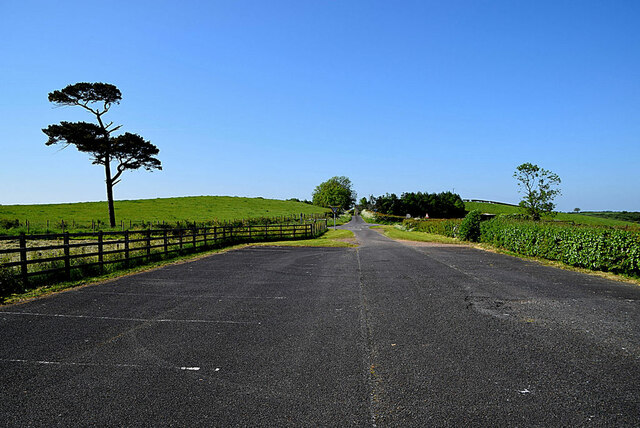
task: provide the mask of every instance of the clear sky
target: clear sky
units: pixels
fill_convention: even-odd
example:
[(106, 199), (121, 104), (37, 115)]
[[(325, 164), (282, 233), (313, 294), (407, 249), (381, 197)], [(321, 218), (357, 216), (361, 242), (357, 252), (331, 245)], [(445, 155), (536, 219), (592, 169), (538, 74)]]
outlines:
[(114, 1), (109, 2), (0, 0), (0, 204), (105, 200), (104, 171), (72, 148), (46, 147), (42, 128), (62, 120), (92, 120), (92, 116), (75, 107), (56, 108), (46, 100), (48, 92), (82, 81), (114, 83), (123, 93), (123, 101), (108, 113), (109, 119), (159, 146), (163, 172), (129, 171), (115, 188), (116, 200), (193, 195), (228, 195), (310, 199), (313, 187), (334, 175), (350, 177), (359, 197), (389, 192), (454, 190), (463, 197), (517, 203), (520, 198), (512, 175), (517, 165), (530, 161), (561, 176), (563, 195), (557, 199), (559, 210), (640, 210), (640, 1), (493, 0), (445, 1), (334, 0)]

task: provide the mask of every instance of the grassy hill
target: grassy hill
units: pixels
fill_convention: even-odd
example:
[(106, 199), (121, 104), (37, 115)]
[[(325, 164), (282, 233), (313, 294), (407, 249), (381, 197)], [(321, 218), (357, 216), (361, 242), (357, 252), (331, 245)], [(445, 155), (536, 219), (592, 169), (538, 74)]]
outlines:
[(640, 223), (640, 212), (631, 212), (623, 211), (621, 212), (601, 211), (599, 212), (581, 212), (582, 216), (583, 215), (606, 218), (609, 219), (621, 220), (631, 222)]
[[(222, 221), (266, 217), (275, 217), (305, 214), (317, 214), (329, 211), (325, 209), (300, 202), (258, 198), (219, 196), (197, 196), (193, 197), (184, 197), (115, 201), (116, 218), (118, 223), (163, 222), (174, 223), (178, 221), (202, 222), (215, 220)], [(108, 223), (107, 202), (85, 202), (80, 203), (29, 205), (0, 205), (0, 220), (19, 220), (22, 225), (28, 219), (32, 229), (40, 228), (49, 221), (51, 229), (63, 220), (69, 227), (74, 223), (78, 226), (87, 227), (92, 221)]]
[[(637, 223), (621, 220), (614, 218), (598, 217), (591, 215), (572, 213), (560, 213), (552, 219), (554, 220), (572, 222), (579, 224), (595, 226), (632, 227), (638, 227)], [(518, 206), (502, 204), (496, 204), (476, 202), (465, 202), (465, 208), (469, 211), (477, 209), (483, 213), (498, 214), (511, 214), (521, 212)]]

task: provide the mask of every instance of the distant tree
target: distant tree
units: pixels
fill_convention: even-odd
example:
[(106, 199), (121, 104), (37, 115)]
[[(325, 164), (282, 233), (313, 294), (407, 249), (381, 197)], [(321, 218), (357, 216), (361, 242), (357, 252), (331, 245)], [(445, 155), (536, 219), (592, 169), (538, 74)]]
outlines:
[(286, 200), (288, 201), (297, 202), (299, 202), (307, 204), (312, 205), (312, 202), (308, 200), (301, 200), (297, 198), (290, 198)]
[(579, 208), (574, 208), (574, 210), (573, 211), (577, 213), (578, 213), (582, 210)]
[(519, 204), (525, 213), (527, 215), (534, 220), (540, 220), (542, 215), (554, 215), (553, 211), (555, 207), (553, 200), (562, 193), (557, 186), (562, 182), (557, 174), (530, 163), (525, 163), (518, 166), (513, 176), (518, 181), (519, 192), (523, 193), (523, 199)]
[(382, 214), (393, 215), (404, 215), (404, 207), (400, 199), (395, 193), (387, 194), (375, 198), (372, 207), (375, 211)]
[[(155, 169), (162, 170), (161, 163), (155, 156), (160, 152), (157, 147), (136, 134), (128, 133), (117, 136), (111, 135), (122, 126), (113, 126), (113, 122), (105, 124), (103, 118), (113, 104), (118, 104), (121, 99), (121, 92), (116, 86), (104, 83), (77, 83), (47, 94), (49, 101), (57, 105), (78, 106), (93, 114), (96, 118), (97, 124), (82, 122), (62, 122), (57, 125), (50, 125), (42, 131), (49, 137), (45, 145), (63, 143), (65, 148), (70, 145), (74, 145), (78, 151), (89, 153), (93, 164), (103, 165), (105, 169), (107, 195), (110, 227), (116, 227), (113, 200), (113, 186), (120, 182), (121, 175), (126, 170), (132, 170), (143, 168), (149, 171)], [(112, 161), (115, 166), (115, 174), (112, 174)]]
[(346, 176), (335, 176), (317, 186), (312, 193), (313, 204), (324, 207), (337, 206), (344, 210), (348, 210), (355, 204), (356, 198), (356, 192), (353, 190), (351, 181)]
[(358, 206), (359, 204), (360, 209), (366, 209), (368, 205), (368, 201), (366, 197), (362, 197), (360, 200)]
[(386, 194), (370, 200), (369, 206), (375, 211), (382, 214), (401, 216), (408, 214), (414, 217), (423, 217), (427, 215), (431, 218), (459, 218), (464, 217), (466, 213), (464, 203), (459, 195), (451, 192), (432, 193), (412, 192), (404, 192), (399, 199), (396, 194)]

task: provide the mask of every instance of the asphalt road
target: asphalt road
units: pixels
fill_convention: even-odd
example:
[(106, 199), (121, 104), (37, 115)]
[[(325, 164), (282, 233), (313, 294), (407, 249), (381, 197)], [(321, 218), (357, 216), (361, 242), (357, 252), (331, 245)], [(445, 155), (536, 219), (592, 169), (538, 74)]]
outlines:
[(357, 218), (345, 227), (355, 231), (359, 248), (293, 248), (257, 247), (224, 253), (62, 293), (21, 305), (0, 308), (0, 426), (552, 426), (640, 426), (640, 287), (558, 269), (462, 246), (417, 246), (394, 242), (376, 233)]

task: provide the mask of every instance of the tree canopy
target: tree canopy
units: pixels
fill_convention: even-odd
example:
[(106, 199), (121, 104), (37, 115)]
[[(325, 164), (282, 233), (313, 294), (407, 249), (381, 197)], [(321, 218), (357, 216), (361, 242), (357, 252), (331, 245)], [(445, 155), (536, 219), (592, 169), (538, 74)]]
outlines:
[(519, 205), (527, 216), (534, 220), (540, 220), (542, 215), (553, 215), (555, 204), (553, 200), (562, 193), (558, 187), (561, 182), (560, 177), (556, 174), (531, 163), (523, 163), (516, 168), (513, 177), (516, 178), (519, 191), (523, 194), (523, 198)]
[(405, 192), (399, 197), (393, 193), (371, 198), (369, 205), (371, 209), (382, 214), (402, 216), (408, 214), (414, 217), (424, 217), (428, 215), (431, 218), (460, 218), (464, 217), (466, 213), (464, 203), (458, 194), (450, 192), (430, 193), (424, 192)]
[[(121, 92), (115, 85), (103, 83), (90, 83), (80, 82), (48, 94), (49, 101), (57, 105), (78, 106), (93, 114), (98, 124), (83, 122), (67, 122), (63, 121), (56, 125), (50, 125), (42, 131), (49, 137), (45, 145), (63, 144), (64, 148), (72, 144), (80, 152), (89, 153), (93, 164), (104, 165), (105, 172), (110, 223), (111, 227), (115, 227), (115, 215), (113, 203), (113, 186), (120, 182), (121, 176), (124, 171), (142, 168), (149, 171), (162, 169), (160, 160), (155, 157), (160, 151), (157, 147), (139, 135), (127, 132), (117, 136), (111, 135), (122, 126), (113, 126), (113, 122), (105, 124), (103, 118), (113, 104), (119, 104), (121, 97)], [(112, 161), (115, 166), (115, 174), (112, 173)]]
[(336, 206), (343, 210), (348, 210), (355, 204), (356, 198), (356, 193), (353, 189), (350, 179), (344, 176), (335, 176), (317, 186), (312, 193), (313, 204), (324, 207)]
[(121, 99), (121, 92), (115, 85), (103, 83), (92, 83), (80, 82), (66, 87), (61, 90), (54, 91), (48, 94), (48, 100), (59, 105), (76, 105), (81, 106), (95, 113), (99, 109), (90, 107), (90, 103), (103, 103), (103, 108), (104, 112), (108, 111), (111, 104), (118, 104)]

